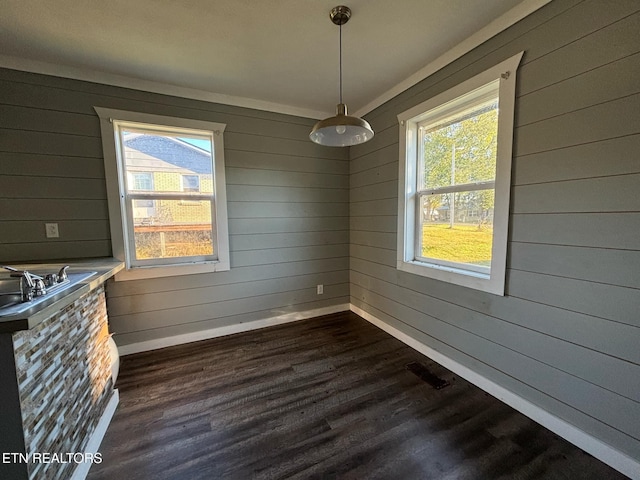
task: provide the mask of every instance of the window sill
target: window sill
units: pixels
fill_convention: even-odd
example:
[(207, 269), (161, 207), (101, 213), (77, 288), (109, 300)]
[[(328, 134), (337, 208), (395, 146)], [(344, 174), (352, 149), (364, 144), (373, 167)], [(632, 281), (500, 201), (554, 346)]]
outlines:
[(230, 270), (230, 266), (229, 262), (214, 261), (216, 262), (209, 262), (189, 264), (171, 265), (144, 267), (126, 268), (115, 275), (115, 281), (125, 281), (166, 277), (226, 271)]
[(504, 295), (504, 280), (488, 274), (423, 262), (398, 260), (396, 269), (409, 273), (466, 287), (502, 296)]

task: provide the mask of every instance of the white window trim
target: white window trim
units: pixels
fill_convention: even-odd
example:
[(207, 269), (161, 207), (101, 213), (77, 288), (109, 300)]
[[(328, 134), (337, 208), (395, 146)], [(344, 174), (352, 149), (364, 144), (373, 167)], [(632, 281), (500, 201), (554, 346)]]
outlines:
[[(450, 89), (398, 115), (399, 125), (399, 146), (400, 152), (399, 173), (397, 268), (402, 271), (480, 290), (499, 295), (504, 295), (505, 284), (511, 177), (511, 168), (515, 107), (516, 72), (524, 52), (520, 52), (510, 58)], [(499, 79), (498, 145), (497, 150), (495, 188), (494, 225), (491, 272), (486, 274), (444, 265), (440, 265), (416, 260), (415, 256), (416, 228), (416, 208), (415, 203), (418, 147), (417, 142), (418, 124), (425, 117), (425, 113)]]
[(223, 133), (227, 125), (212, 122), (134, 112), (98, 107), (94, 108), (100, 119), (107, 191), (113, 256), (126, 263), (125, 245), (126, 241), (124, 230), (124, 196), (120, 191), (120, 179), (122, 174), (117, 157), (117, 134), (114, 130), (112, 120), (126, 121), (171, 127), (212, 131), (214, 140), (213, 145), (214, 165), (217, 260), (158, 266), (139, 267), (133, 268), (125, 264), (126, 268), (114, 276), (118, 281), (203, 273), (230, 270), (226, 189)]

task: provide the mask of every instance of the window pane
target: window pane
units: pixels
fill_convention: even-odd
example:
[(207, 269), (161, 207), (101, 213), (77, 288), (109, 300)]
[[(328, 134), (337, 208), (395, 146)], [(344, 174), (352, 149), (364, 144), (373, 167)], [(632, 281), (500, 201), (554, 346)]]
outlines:
[(182, 175), (182, 188), (184, 192), (200, 192), (200, 183), (198, 175)]
[[(148, 191), (153, 191), (153, 174), (149, 172), (130, 172), (128, 175), (129, 179), (129, 183), (133, 192), (138, 193)], [(153, 200), (135, 200), (133, 204), (134, 208), (134, 217), (142, 215), (136, 210), (139, 208), (153, 208), (154, 204)]]
[(122, 128), (121, 133), (125, 168), (127, 172), (127, 192), (149, 191), (167, 193), (213, 193), (212, 142), (210, 137), (176, 135), (143, 128)]
[(490, 267), (493, 233), (494, 189), (472, 191), (433, 195), (421, 195), (420, 200), (420, 230), (417, 257), (482, 266)]
[(496, 164), (498, 105), (497, 98), (473, 107), (435, 124), (423, 124), (420, 129), (423, 153), (422, 174), (418, 181), (418, 189), (432, 189), (452, 185), (458, 185), (495, 179)]
[(132, 181), (132, 190), (141, 191), (149, 191), (153, 190), (153, 178), (152, 173), (148, 172), (143, 172), (139, 173), (131, 173)]
[(135, 256), (137, 260), (162, 258), (215, 255), (212, 233), (211, 201), (201, 201), (194, 204), (185, 205), (181, 200), (170, 200), (162, 199), (153, 201), (154, 208), (133, 208), (134, 216), (134, 230)]

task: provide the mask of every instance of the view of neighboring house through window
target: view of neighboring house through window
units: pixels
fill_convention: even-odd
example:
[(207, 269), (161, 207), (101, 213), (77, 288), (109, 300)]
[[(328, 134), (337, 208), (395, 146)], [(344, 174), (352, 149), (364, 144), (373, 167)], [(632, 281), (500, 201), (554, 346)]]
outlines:
[[(119, 202), (123, 236), (123, 251), (128, 269), (147, 269), (151, 267), (160, 267), (202, 264), (218, 264), (213, 270), (228, 269), (228, 247), (226, 223), (226, 205), (218, 205), (224, 198), (224, 167), (221, 148), (216, 148), (216, 141), (221, 144), (221, 131), (206, 130), (167, 125), (171, 118), (142, 115), (143, 120), (150, 116), (162, 120), (166, 124), (156, 124), (128, 120), (125, 112), (107, 111), (112, 115), (109, 122), (114, 140), (114, 156), (117, 163)], [(222, 216), (224, 225), (219, 224)], [(116, 117), (120, 113), (124, 119)]]
[[(213, 232), (213, 204), (214, 200), (212, 150), (211, 140), (194, 133), (193, 138), (205, 143), (200, 147), (193, 146), (183, 132), (175, 133), (168, 129), (151, 128), (126, 122), (118, 122), (115, 127), (120, 139), (122, 162), (127, 174), (135, 183), (126, 187), (126, 197), (133, 201), (133, 222), (132, 251), (135, 257), (132, 261), (132, 265), (141, 264), (145, 261), (178, 257), (214, 257), (216, 249), (215, 236)], [(199, 208), (185, 207), (182, 202), (188, 199), (192, 201), (197, 198)], [(137, 202), (149, 202), (155, 204), (154, 208), (141, 209)], [(200, 190), (199, 174), (203, 176), (203, 184), (208, 187), (204, 191)], [(140, 168), (146, 169), (146, 173), (135, 173)], [(189, 193), (187, 198), (182, 193)]]
[(399, 197), (398, 269), (408, 272), (502, 295), (504, 291), (509, 203), (516, 72), (522, 53), (511, 58), (399, 115), (400, 127), (400, 189), (405, 194)]

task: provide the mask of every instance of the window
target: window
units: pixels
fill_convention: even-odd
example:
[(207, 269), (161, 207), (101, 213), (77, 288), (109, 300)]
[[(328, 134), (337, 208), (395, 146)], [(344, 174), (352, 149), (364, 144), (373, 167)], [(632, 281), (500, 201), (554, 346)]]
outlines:
[[(140, 191), (153, 191), (153, 177), (152, 173), (146, 172), (141, 173), (129, 173), (130, 177), (130, 181), (133, 186), (133, 190)], [(134, 200), (134, 219), (136, 216), (135, 208), (153, 208), (154, 204), (153, 200)], [(145, 215), (149, 215), (148, 213)]]
[(505, 278), (516, 72), (522, 53), (513, 57), (451, 89), (399, 115), (400, 129), (400, 191), (405, 193), (399, 196), (398, 260), (397, 266), (400, 270), (498, 294), (503, 296)]
[(182, 175), (182, 192), (200, 192), (200, 180), (198, 175)]
[(114, 256), (125, 262), (126, 270), (117, 275), (118, 280), (229, 270), (229, 258), (223, 147), (222, 134), (226, 125), (214, 123), (107, 109), (95, 107), (101, 122), (113, 250)]
[[(182, 175), (182, 191), (186, 193), (196, 193), (200, 192), (200, 177), (197, 175)], [(198, 200), (188, 199), (190, 200), (182, 200), (180, 205), (192, 205), (196, 206), (201, 204)]]
[(142, 173), (130, 173), (132, 180), (133, 186), (131, 187), (135, 190), (149, 191), (153, 190), (153, 178), (152, 173), (148, 172)]

